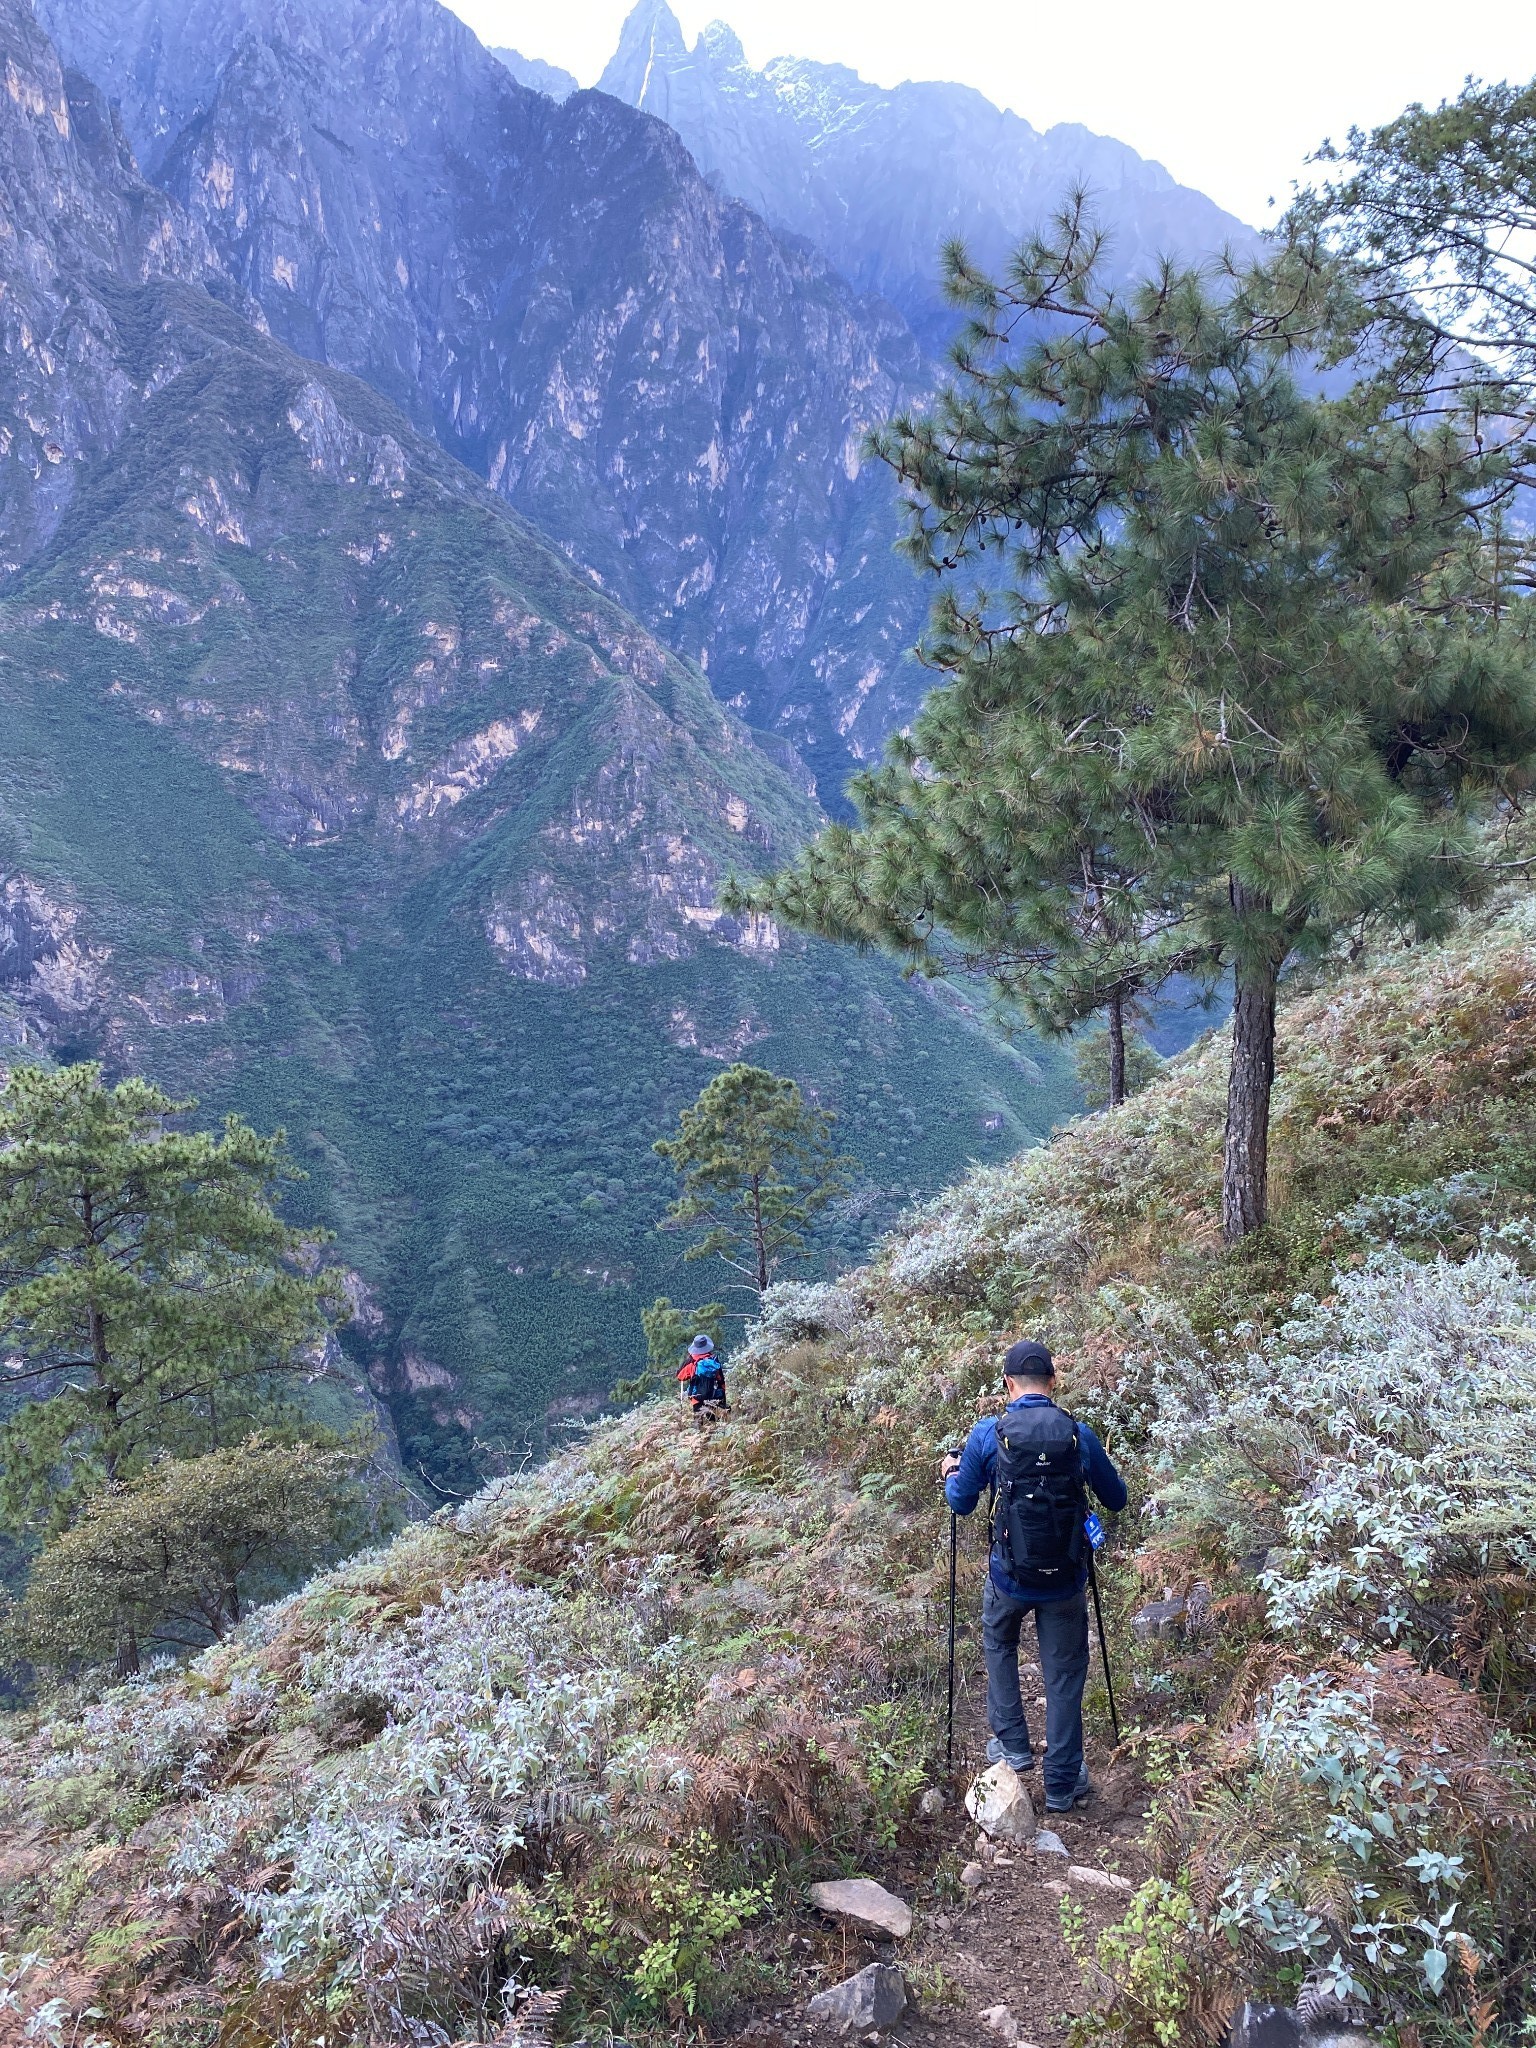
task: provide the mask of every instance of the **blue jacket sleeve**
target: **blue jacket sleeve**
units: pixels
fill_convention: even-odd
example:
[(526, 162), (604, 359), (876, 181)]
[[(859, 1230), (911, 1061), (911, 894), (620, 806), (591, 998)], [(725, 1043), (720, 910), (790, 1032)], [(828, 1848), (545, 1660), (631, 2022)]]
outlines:
[(985, 1418), (974, 1425), (962, 1451), (960, 1465), (944, 1484), (947, 1503), (957, 1514), (968, 1515), (976, 1508), (982, 1491), (990, 1481), (995, 1462), (996, 1424), (991, 1418)]
[(1079, 1429), (1085, 1479), (1101, 1503), (1112, 1512), (1119, 1512), (1125, 1508), (1128, 1498), (1127, 1488), (1094, 1431), (1085, 1424), (1079, 1424)]

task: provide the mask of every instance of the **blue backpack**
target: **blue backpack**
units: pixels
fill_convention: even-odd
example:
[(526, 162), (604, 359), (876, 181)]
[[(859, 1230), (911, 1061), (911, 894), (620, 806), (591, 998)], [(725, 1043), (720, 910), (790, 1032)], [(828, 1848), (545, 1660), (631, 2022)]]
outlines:
[(694, 1362), (694, 1372), (689, 1385), (690, 1399), (716, 1401), (723, 1399), (723, 1366), (719, 1358), (712, 1354), (707, 1354)]

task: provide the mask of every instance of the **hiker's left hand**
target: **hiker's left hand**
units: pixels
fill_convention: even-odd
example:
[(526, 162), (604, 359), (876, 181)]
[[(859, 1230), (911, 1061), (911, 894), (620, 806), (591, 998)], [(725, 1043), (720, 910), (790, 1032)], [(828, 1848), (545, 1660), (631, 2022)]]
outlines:
[(944, 1454), (940, 1464), (940, 1481), (946, 1480), (958, 1470), (961, 1461), (959, 1455), (952, 1451)]

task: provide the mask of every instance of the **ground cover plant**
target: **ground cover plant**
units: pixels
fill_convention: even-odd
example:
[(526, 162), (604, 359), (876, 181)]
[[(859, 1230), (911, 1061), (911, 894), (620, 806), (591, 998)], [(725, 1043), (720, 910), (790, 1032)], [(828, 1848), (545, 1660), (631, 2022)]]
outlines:
[[(1168, 1063), (1132, 1098), (912, 1213), (864, 1267), (833, 1283), (781, 1284), (731, 1363), (733, 1418), (701, 1433), (664, 1397), (609, 1420), (538, 1470), (504, 1480), (253, 1615), (189, 1665), (66, 1695), (11, 1717), (0, 1757), (0, 1908), (7, 1965), (0, 2026), (66, 2041), (456, 2041), (563, 1986), (562, 2034), (655, 2040), (721, 2032), (785, 1977), (787, 1927), (808, 1876), (881, 1869), (920, 1842), (917, 1797), (942, 1771), (944, 1523), (933, 1490), (934, 1455), (990, 1397), (1002, 1338), (1038, 1330), (1070, 1368), (1063, 1396), (1099, 1426), (1133, 1488), (1105, 1573), (1111, 1624), (1127, 1670), (1128, 1748), (1156, 1794), (1147, 1841), (1152, 1874), (1107, 1934), (1070, 1926), (1094, 2000), (1078, 2035), (1134, 2045), (1215, 2039), (1244, 1992), (1362, 2011), (1399, 2047), (1528, 2039), (1536, 1955), (1536, 1234), (1536, 902), (1513, 894), (1437, 942), (1319, 964), (1289, 985), (1281, 1014), (1271, 1221), (1234, 1249), (1221, 1240), (1225, 1050), (1217, 1038)], [(1133, 1637), (1127, 1617), (1151, 1596), (1171, 1610), (1163, 1632)]]

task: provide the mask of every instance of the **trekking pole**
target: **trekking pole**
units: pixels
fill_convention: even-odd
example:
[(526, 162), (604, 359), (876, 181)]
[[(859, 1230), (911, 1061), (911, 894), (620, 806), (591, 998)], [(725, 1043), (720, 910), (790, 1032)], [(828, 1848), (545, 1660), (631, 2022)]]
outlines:
[(953, 1769), (956, 1628), (957, 1542), (957, 1514), (952, 1508), (950, 1516), (948, 1608), (948, 1670), (946, 1768)]
[(1091, 1588), (1112, 1727), (1116, 1746), (1120, 1744), (1121, 1736), (1102, 1612), (1093, 1548), (1089, 1548), (1088, 1559), (1089, 1584)]

